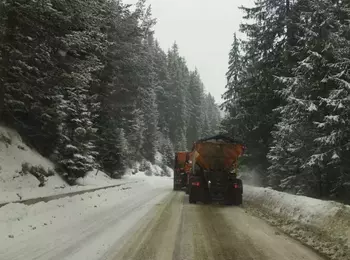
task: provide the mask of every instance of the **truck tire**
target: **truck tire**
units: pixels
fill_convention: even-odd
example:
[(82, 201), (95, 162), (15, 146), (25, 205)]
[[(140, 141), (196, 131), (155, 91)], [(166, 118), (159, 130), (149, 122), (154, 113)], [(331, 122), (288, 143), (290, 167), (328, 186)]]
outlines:
[(243, 199), (243, 198), (242, 194), (238, 194), (237, 198), (236, 199), (236, 205), (238, 206), (242, 205)]
[(229, 205), (234, 205), (238, 206), (242, 204), (242, 194), (240, 190), (237, 190), (234, 195), (233, 198), (232, 197), (230, 202), (232, 203)]
[(181, 189), (180, 186), (174, 183), (173, 188), (174, 191), (177, 191)]
[[(242, 204), (242, 189), (238, 189), (237, 188), (230, 190), (230, 191), (226, 196), (225, 201), (225, 205), (235, 205), (237, 206)], [(239, 181), (238, 183), (240, 183)]]
[(242, 205), (243, 203), (243, 183), (241, 179), (237, 179), (239, 186), (241, 187), (240, 192), (237, 199), (237, 205)]
[(210, 204), (211, 200), (209, 188), (204, 188), (203, 190), (202, 197), (203, 195), (202, 202), (205, 204)]
[[(230, 192), (229, 196), (226, 196), (226, 198), (224, 202), (225, 205), (230, 206), (235, 205), (237, 200), (236, 195), (231, 193)], [(233, 195), (235, 196), (232, 196)]]
[(241, 179), (237, 179), (237, 182), (238, 184), (241, 188), (241, 193), (243, 193), (243, 183)]
[(189, 198), (189, 203), (192, 204), (196, 204), (196, 201), (190, 193)]
[(189, 203), (191, 204), (195, 204), (197, 202), (195, 198), (194, 199), (194, 195), (190, 190), (189, 193)]

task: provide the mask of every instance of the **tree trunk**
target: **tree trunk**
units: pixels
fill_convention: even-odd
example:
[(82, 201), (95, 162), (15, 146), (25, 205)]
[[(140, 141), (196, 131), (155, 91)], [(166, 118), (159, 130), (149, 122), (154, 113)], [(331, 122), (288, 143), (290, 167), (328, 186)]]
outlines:
[(4, 106), (4, 95), (5, 97), (4, 82), (2, 81), (0, 81), (0, 122), (4, 121), (3, 120)]

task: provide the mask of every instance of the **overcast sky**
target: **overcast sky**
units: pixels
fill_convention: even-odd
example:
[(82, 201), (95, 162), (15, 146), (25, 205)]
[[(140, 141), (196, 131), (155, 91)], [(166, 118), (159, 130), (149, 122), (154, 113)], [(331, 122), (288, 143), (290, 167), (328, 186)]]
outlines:
[[(237, 8), (242, 5), (248, 6), (254, 1), (252, 0), (155, 0), (148, 0), (148, 3), (152, 5), (152, 12), (157, 21), (155, 28), (155, 36), (159, 41), (162, 48), (167, 51), (172, 45), (176, 41), (179, 46), (180, 54), (186, 58), (190, 69), (197, 67), (205, 86), (206, 90), (212, 94), (218, 103), (222, 102), (221, 95), (225, 90), (225, 86), (226, 82), (225, 75), (228, 65), (228, 55), (233, 39), (233, 34), (239, 30), (239, 24), (242, 20), (242, 12)], [(124, 0), (123, 3), (134, 3), (138, 0)]]

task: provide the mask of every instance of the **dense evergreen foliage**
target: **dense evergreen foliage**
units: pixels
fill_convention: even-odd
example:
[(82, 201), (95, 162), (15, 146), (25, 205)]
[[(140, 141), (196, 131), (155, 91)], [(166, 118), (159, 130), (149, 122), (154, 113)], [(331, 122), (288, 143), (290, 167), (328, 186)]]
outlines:
[(5, 0), (0, 2), (0, 120), (16, 128), (28, 142), (46, 156), (51, 156), (68, 180), (73, 181), (95, 167), (101, 169), (114, 177), (120, 176), (131, 163), (145, 159), (154, 163), (157, 152), (163, 154), (164, 165), (172, 165), (175, 150), (187, 150), (194, 140), (205, 135), (214, 133), (218, 127), (220, 119), (219, 110), (212, 96), (205, 93), (198, 71), (190, 71), (176, 44), (165, 54), (153, 36), (153, 26), (155, 22), (151, 15), (151, 8), (146, 6), (145, 0), (140, 0), (134, 9), (120, 1), (98, 0), (79, 0), (75, 1), (53, 0), (24, 1), (20, 0)]
[(240, 41), (235, 37), (230, 56), (227, 90), (224, 95), (225, 101), (223, 105), (229, 113), (222, 124), (226, 131), (243, 139), (248, 147), (246, 162), (247, 166), (258, 171), (264, 184), (280, 190), (319, 197), (333, 197), (339, 199), (348, 199), (350, 194), (350, 86), (349, 62), (350, 50), (349, 2), (337, 0), (298, 0), (294, 1), (258, 0), (253, 8), (243, 8), (247, 22), (241, 25), (241, 31), (246, 35), (245, 39)]

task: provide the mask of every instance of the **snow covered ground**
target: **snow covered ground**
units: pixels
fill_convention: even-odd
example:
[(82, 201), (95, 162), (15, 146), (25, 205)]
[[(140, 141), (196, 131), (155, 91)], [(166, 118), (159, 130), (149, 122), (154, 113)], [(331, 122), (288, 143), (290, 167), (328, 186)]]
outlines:
[(108, 189), (85, 194), (27, 206), (22, 204), (12, 203), (0, 208), (0, 259), (22, 260), (33, 259), (43, 260), (86, 259), (98, 259), (110, 249), (113, 250), (120, 239), (154, 206), (172, 190), (172, 179), (167, 177), (149, 177), (140, 173), (129, 177), (130, 180), (143, 180), (138, 182), (134, 182), (121, 187)]
[[(54, 169), (53, 163), (39, 154), (24, 143), (18, 133), (4, 126), (0, 126), (0, 204), (27, 199), (43, 197), (114, 185), (123, 183), (123, 186), (67, 197), (46, 202), (41, 202), (31, 205), (26, 205), (18, 203), (10, 203), (0, 208), (0, 259), (12, 260), (21, 259), (96, 259), (98, 255), (103, 253), (117, 241), (127, 231), (172, 189), (172, 179), (165, 177), (147, 176), (142, 172), (133, 175), (131, 169), (126, 176), (119, 180), (113, 180), (102, 172), (92, 171), (83, 178), (77, 180), (77, 186), (70, 187), (56, 174), (46, 177), (44, 186), (39, 188), (40, 181), (32, 175), (22, 173), (22, 164), (27, 163), (31, 166), (40, 166), (47, 172)], [(152, 165), (152, 170), (156, 174), (161, 170)]]
[[(107, 259), (137, 227), (137, 223), (156, 205), (172, 191), (172, 177), (147, 176), (142, 171), (134, 175), (129, 175), (125, 178), (130, 182), (123, 186), (51, 201), (46, 203), (42, 202), (27, 206), (22, 204), (12, 203), (0, 208), (0, 259), (24, 260), (31, 259), (46, 260)], [(256, 214), (281, 230), (331, 258), (339, 260), (349, 260), (350, 216), (350, 207), (338, 203), (282, 193), (270, 189), (246, 186), (244, 192), (244, 208), (249, 212)], [(266, 231), (262, 226), (261, 235)], [(246, 218), (244, 211), (242, 217)], [(232, 217), (237, 217), (236, 212)]]
[(42, 166), (46, 171), (55, 169), (53, 163), (26, 145), (22, 140), (21, 136), (15, 131), (9, 128), (0, 125), (0, 204), (15, 201), (61, 194), (90, 189), (98, 187), (109, 186), (128, 182), (128, 177), (118, 180), (112, 179), (102, 172), (93, 171), (88, 173), (86, 177), (77, 180), (77, 186), (69, 186), (56, 174), (45, 178), (46, 182), (44, 187), (37, 187), (40, 183), (39, 180), (30, 174), (22, 174), (22, 163), (28, 163), (33, 166)]
[[(103, 173), (95, 171), (88, 173), (86, 177), (77, 181), (78, 186), (70, 187), (56, 174), (46, 178), (45, 186), (39, 188), (39, 180), (30, 174), (21, 174), (22, 163), (28, 163), (34, 166), (41, 166), (46, 170), (55, 168), (51, 162), (24, 144), (19, 134), (8, 128), (0, 126), (0, 203), (15, 201), (32, 198), (42, 197), (125, 183), (125, 185), (115, 188), (50, 201), (46, 203), (42, 202), (27, 206), (22, 204), (12, 203), (0, 208), (0, 259), (96, 259), (117, 242), (148, 211), (171, 191), (172, 178), (145, 175), (162, 175), (162, 170), (159, 166), (148, 164), (146, 172), (139, 172), (134, 175), (135, 170), (129, 170), (127, 175), (120, 180), (113, 180)], [(285, 232), (333, 259), (342, 260), (350, 259), (350, 207), (335, 202), (318, 200), (301, 196), (296, 196), (267, 189), (249, 186), (245, 185), (244, 198), (247, 210), (265, 219)], [(158, 155), (158, 162), (162, 158)], [(170, 167), (167, 172), (171, 173)]]
[(279, 227), (286, 233), (334, 260), (350, 259), (350, 207), (342, 204), (331, 201), (324, 201), (302, 196), (298, 196), (275, 191), (271, 189), (255, 187), (246, 185), (244, 189), (244, 197), (246, 208), (250, 211), (265, 219), (272, 224)]

